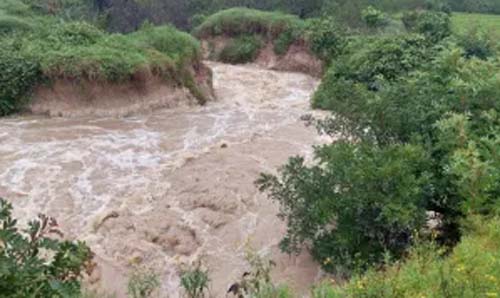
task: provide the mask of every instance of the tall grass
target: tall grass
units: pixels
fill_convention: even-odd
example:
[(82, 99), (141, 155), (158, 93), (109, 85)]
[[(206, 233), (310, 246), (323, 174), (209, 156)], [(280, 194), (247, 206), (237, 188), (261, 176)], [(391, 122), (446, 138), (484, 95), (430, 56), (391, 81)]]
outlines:
[(347, 285), (341, 286), (325, 283), (316, 287), (313, 291), (313, 298), (383, 298), (448, 297), (452, 298), (493, 297), (500, 297), (500, 218), (488, 220), (477, 217), (472, 220), (472, 228), (450, 255), (446, 256), (435, 246), (431, 244), (423, 244), (414, 248), (409, 258), (406, 262), (394, 264), (382, 271), (371, 271), (364, 275), (353, 278)]

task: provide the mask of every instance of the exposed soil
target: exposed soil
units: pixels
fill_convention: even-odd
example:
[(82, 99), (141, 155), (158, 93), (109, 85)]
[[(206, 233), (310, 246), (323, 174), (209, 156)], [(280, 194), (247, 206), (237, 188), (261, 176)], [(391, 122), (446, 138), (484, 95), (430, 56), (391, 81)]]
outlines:
[[(179, 85), (147, 72), (137, 72), (129, 81), (116, 83), (97, 81), (58, 79), (51, 83), (38, 86), (35, 90), (32, 100), (27, 108), (26, 112), (37, 115), (62, 116), (69, 117), (90, 115), (97, 116), (125, 116), (137, 113), (150, 112), (159, 109), (195, 105), (201, 102), (189, 90)], [(209, 100), (214, 99), (211, 70), (200, 62), (190, 70), (203, 97)]]
[[(277, 55), (274, 50), (274, 46), (272, 42), (266, 43), (261, 49), (254, 63), (271, 70), (305, 73), (315, 77), (320, 77), (323, 73), (323, 62), (313, 54), (306, 43), (302, 41), (297, 41), (290, 46), (287, 52), (283, 55)], [(206, 59), (217, 61), (219, 56), (222, 51), (231, 41), (231, 37), (220, 36), (204, 39), (202, 42), (202, 46), (205, 60)]]

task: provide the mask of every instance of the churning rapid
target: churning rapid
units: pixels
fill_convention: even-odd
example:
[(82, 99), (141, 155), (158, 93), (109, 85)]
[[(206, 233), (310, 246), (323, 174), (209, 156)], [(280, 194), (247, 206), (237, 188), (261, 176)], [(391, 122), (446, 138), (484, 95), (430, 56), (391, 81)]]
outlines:
[(116, 291), (121, 298), (126, 290), (127, 274), (133, 266), (139, 264), (156, 270), (161, 275), (164, 297), (178, 297), (178, 266), (201, 257), (208, 266), (212, 282), (211, 291), (217, 297), (223, 297), (228, 285), (236, 281), (247, 268), (243, 253), (247, 244), (271, 256), (277, 264), (273, 274), (277, 281), (286, 281), (296, 289), (306, 291), (319, 272), (307, 254), (290, 257), (279, 252), (278, 243), (287, 226), (276, 217), (278, 206), (258, 192), (254, 184), (260, 172), (273, 172), (293, 154), (311, 156), (311, 145), (322, 141), (313, 128), (306, 128), (299, 118), (309, 111), (309, 99), (318, 82), (313, 78), (302, 74), (267, 71), (254, 66), (234, 66), (210, 63), (214, 73), (214, 85), (218, 100), (203, 107), (183, 107), (123, 118), (54, 118), (32, 117), (7, 118), (0, 121), (0, 195), (14, 203), (17, 216), (24, 219), (34, 218), (40, 212), (56, 217), (67, 238), (85, 240), (95, 253), (102, 268), (98, 276), (107, 290)]

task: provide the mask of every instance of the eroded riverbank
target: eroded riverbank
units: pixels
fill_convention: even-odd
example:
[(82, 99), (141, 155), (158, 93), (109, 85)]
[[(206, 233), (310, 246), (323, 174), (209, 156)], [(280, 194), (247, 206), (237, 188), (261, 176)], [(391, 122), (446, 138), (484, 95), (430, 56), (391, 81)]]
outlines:
[(178, 264), (203, 256), (211, 270), (212, 292), (219, 298), (247, 268), (243, 256), (245, 243), (270, 254), (277, 264), (274, 274), (278, 281), (287, 281), (295, 288), (305, 292), (319, 272), (309, 256), (289, 257), (280, 253), (277, 246), (286, 226), (275, 217), (278, 207), (258, 192), (253, 183), (261, 171), (273, 171), (294, 154), (311, 155), (311, 144), (322, 142), (313, 128), (305, 128), (299, 117), (309, 112), (309, 98), (319, 81), (304, 74), (267, 71), (253, 66), (232, 66), (210, 63), (214, 73), (214, 86), (218, 100), (203, 107), (184, 107), (125, 118), (13, 118), (0, 120), (0, 195), (13, 202), (20, 218), (33, 218), (39, 211), (56, 217), (67, 237), (86, 240), (105, 267), (100, 270), (103, 283), (108, 290), (116, 290), (122, 297), (127, 271), (136, 263), (153, 268), (162, 275), (164, 297), (178, 297)]

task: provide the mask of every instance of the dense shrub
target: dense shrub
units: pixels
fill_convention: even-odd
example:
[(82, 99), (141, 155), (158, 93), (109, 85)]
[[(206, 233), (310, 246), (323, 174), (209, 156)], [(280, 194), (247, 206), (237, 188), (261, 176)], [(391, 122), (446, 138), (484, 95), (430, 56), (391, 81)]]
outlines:
[(252, 62), (256, 59), (262, 44), (261, 40), (255, 36), (244, 36), (230, 40), (229, 44), (222, 50), (219, 56), (219, 60), (226, 63), (236, 64)]
[(330, 60), (335, 58), (343, 52), (347, 44), (347, 40), (345, 31), (332, 17), (327, 18), (313, 19), (308, 26), (308, 39), (310, 43), (311, 50), (319, 57), (325, 61), (329, 62)]
[(464, 49), (465, 55), (468, 58), (476, 57), (483, 60), (495, 55), (498, 46), (497, 42), (493, 36), (477, 27), (472, 27), (464, 33), (458, 36), (458, 44)]
[(270, 175), (263, 175), (257, 183), (262, 191), (267, 191), (272, 199), (277, 200), (281, 206), (280, 217), (287, 221), (288, 227), (287, 233), (281, 244), (283, 250), (289, 252), (297, 252), (303, 243), (312, 243), (311, 249), (314, 257), (325, 269), (339, 273), (348, 273), (352, 270), (366, 268), (366, 266), (380, 262), (386, 252), (398, 257), (410, 246), (413, 231), (422, 227), (425, 221), (423, 185), (427, 183), (427, 175), (423, 173), (428, 159), (421, 148), (407, 145), (397, 145), (381, 148), (374, 144), (350, 144), (346, 142), (338, 142), (316, 149), (316, 162), (314, 166), (307, 166), (302, 158), (293, 158), (280, 171), (280, 178)]
[[(422, 65), (426, 61), (430, 59), (429, 55), (432, 50), (427, 46), (424, 38), (418, 35), (408, 35), (406, 36), (395, 36), (383, 37), (372, 40), (363, 38), (353, 43), (349, 48), (346, 54), (336, 59), (324, 77), (322, 82), (318, 90), (313, 97), (313, 106), (320, 108), (333, 108), (332, 100), (336, 104), (343, 102), (348, 105), (351, 105), (353, 109), (361, 108), (361, 101), (359, 106), (353, 105), (351, 101), (355, 101), (358, 96), (363, 96), (363, 88), (370, 90), (380, 90), (382, 81), (393, 81)], [(350, 93), (349, 88), (353, 88), (352, 96), (348, 96), (345, 92)]]
[(61, 235), (55, 220), (42, 215), (36, 220), (29, 222), (27, 230), (19, 230), (16, 220), (11, 217), (12, 206), (4, 200), (0, 198), (0, 291), (3, 297), (33, 297), (37, 298), (50, 297), (80, 297), (80, 280), (85, 270), (92, 270), (93, 266), (91, 262), (92, 254), (89, 248), (82, 242), (59, 241), (56, 237)]
[(403, 22), (408, 30), (416, 32), (424, 35), (430, 41), (434, 43), (438, 42), (447, 37), (451, 35), (451, 23), (450, 16), (447, 14), (442, 12), (428, 11), (420, 11), (416, 12), (405, 13), (403, 16)]
[[(9, 114), (18, 110), (27, 99), (28, 96), (33, 87), (41, 79), (41, 74), (40, 65), (35, 61), (26, 57), (21, 55), (16, 47), (12, 45), (5, 44), (0, 46), (0, 116)], [(5, 38), (4, 43), (9, 43)]]

